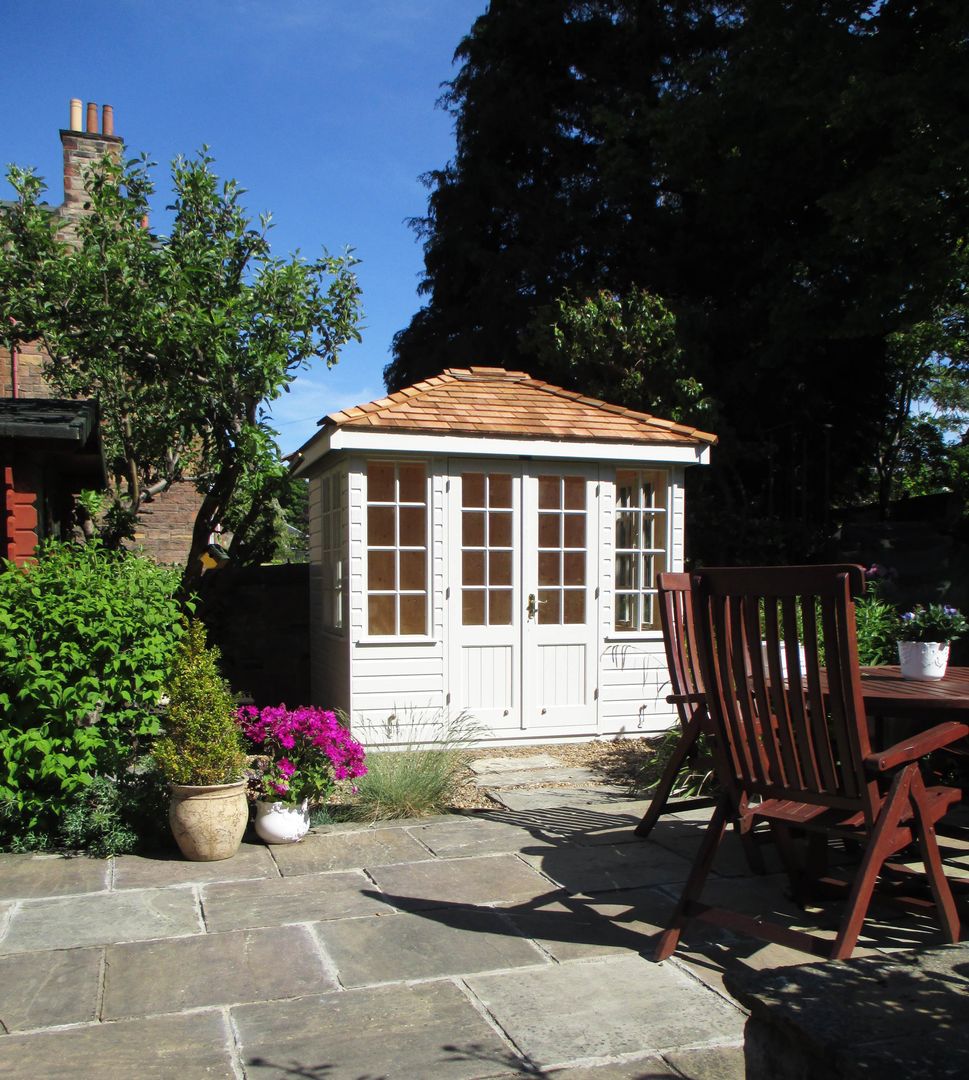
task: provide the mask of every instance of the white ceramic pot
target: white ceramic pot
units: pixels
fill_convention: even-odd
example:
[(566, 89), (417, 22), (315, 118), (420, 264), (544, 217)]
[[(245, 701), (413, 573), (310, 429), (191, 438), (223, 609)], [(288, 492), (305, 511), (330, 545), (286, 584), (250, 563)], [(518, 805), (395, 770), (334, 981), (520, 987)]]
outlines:
[(298, 804), (267, 800), (261, 800), (256, 803), (255, 829), (258, 836), (268, 844), (281, 844), (298, 842), (306, 835), (310, 826), (310, 818), (308, 800)]
[(900, 641), (897, 643), (902, 679), (923, 680), (940, 679), (945, 675), (949, 653), (949, 643), (929, 642)]

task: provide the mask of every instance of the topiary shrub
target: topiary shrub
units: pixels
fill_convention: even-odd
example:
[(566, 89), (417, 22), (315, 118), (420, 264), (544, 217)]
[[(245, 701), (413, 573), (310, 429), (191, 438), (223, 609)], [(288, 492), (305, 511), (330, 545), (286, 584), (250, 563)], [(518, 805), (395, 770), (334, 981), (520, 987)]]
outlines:
[(242, 778), (246, 762), (241, 733), (235, 722), (236, 707), (228, 684), (218, 671), (219, 649), (207, 646), (205, 628), (197, 619), (188, 624), (187, 634), (178, 647), (168, 688), (169, 702), (164, 724), (165, 734), (155, 744), (154, 757), (158, 767), (171, 783), (189, 785), (213, 785), (233, 782)]
[(120, 778), (160, 726), (156, 707), (178, 643), (184, 632), (176, 595), (179, 573), (135, 555), (109, 551), (94, 542), (86, 545), (48, 544), (39, 550), (37, 560), (20, 567), (5, 562), (0, 571), (0, 848), (49, 847), (65, 812), (98, 775)]

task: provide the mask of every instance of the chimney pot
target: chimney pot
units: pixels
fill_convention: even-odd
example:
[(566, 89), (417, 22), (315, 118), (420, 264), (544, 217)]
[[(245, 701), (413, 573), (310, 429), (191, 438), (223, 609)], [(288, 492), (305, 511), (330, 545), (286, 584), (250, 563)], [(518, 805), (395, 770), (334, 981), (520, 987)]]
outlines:
[(70, 119), (69, 128), (73, 131), (82, 131), (82, 103), (81, 99), (75, 98), (70, 99)]
[(113, 105), (105, 104), (102, 110), (102, 134), (108, 136), (114, 136), (114, 122)]
[(98, 134), (98, 108), (96, 103), (89, 102), (87, 105), (86, 126), (86, 133)]

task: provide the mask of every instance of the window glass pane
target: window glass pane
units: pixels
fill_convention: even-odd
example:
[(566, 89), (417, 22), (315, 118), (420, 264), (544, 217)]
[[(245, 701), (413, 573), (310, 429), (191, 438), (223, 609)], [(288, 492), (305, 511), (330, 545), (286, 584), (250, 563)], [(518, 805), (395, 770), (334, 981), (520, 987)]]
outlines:
[(404, 590), (424, 590), (427, 584), (426, 573), (426, 551), (404, 551), (399, 554), (400, 572), (400, 588)]
[(399, 464), (399, 502), (426, 503), (426, 470), (423, 463)]
[(585, 620), (585, 589), (567, 589), (564, 593), (564, 605), (563, 620), (565, 624), (583, 624)]
[(394, 546), (395, 542), (394, 516), (395, 512), (393, 507), (376, 507), (370, 506), (368, 510), (368, 546)]
[(644, 555), (642, 568), (643, 574), (641, 581), (641, 587), (646, 588), (656, 588), (656, 575), (665, 571), (665, 552), (653, 555)]
[(426, 635), (426, 596), (423, 592), (416, 595), (401, 595), (399, 599), (400, 607), (400, 634)]
[(485, 478), (483, 474), (477, 473), (464, 473), (462, 477), (462, 507), (485, 507)]
[(539, 547), (546, 548), (559, 548), (561, 544), (561, 518), (559, 514), (539, 514), (538, 523), (538, 539)]
[(616, 595), (616, 616), (615, 625), (617, 630), (631, 630), (638, 629), (638, 623), (636, 615), (638, 596), (634, 594), (621, 594)]
[(655, 594), (644, 594), (641, 599), (642, 607), (642, 615), (641, 628), (645, 630), (648, 629), (658, 629), (660, 626)]
[(667, 484), (667, 475), (662, 472), (645, 472), (643, 476), (642, 484), (643, 506), (650, 507), (665, 508), (666, 504)]
[(367, 462), (367, 497), (369, 502), (393, 502), (395, 498), (395, 467), (393, 463), (387, 462)]
[(561, 509), (561, 482), (558, 476), (538, 476), (538, 505), (540, 509)]
[(561, 594), (559, 590), (553, 589), (539, 589), (538, 596), (538, 624), (560, 624), (561, 620), (560, 603)]
[(395, 551), (369, 551), (368, 556), (368, 586), (370, 590), (394, 590), (396, 586), (395, 575)]
[(493, 508), (512, 508), (512, 477), (507, 474), (495, 474), (490, 477), (489, 488), (489, 506)]
[(462, 544), (467, 547), (483, 547), (485, 540), (485, 531), (484, 527), (485, 517), (484, 513), (471, 511), (465, 511), (462, 515)]
[(581, 548), (585, 547), (586, 527), (586, 519), (585, 514), (566, 514), (564, 520), (565, 530), (564, 547), (569, 548)]
[(636, 506), (637, 482), (637, 474), (630, 470), (616, 470), (616, 508), (627, 508)]
[(563, 560), (564, 564), (564, 584), (568, 586), (584, 586), (586, 582), (585, 574), (586, 562), (585, 552), (576, 552), (574, 553), (566, 553)]
[(462, 585), (485, 585), (485, 555), (483, 551), (465, 551), (462, 555)]
[(636, 577), (636, 568), (637, 556), (628, 554), (624, 555), (616, 555), (616, 563), (615, 580), (617, 589), (634, 589), (639, 585)]
[(512, 625), (512, 590), (494, 589), (489, 591), (489, 605), (488, 620), (490, 625)]
[(665, 514), (645, 514), (642, 521), (643, 531), (643, 548), (665, 548)]
[(485, 590), (462, 589), (462, 623), (466, 626), (476, 626), (485, 624)]
[(369, 615), (368, 627), (370, 635), (392, 635), (396, 633), (395, 620), (395, 607), (396, 597), (392, 595), (370, 595), (368, 599)]
[(564, 505), (566, 509), (579, 510), (585, 510), (585, 480), (581, 477), (564, 477)]
[(560, 575), (560, 552), (541, 552), (538, 556), (538, 581), (540, 586), (556, 586), (561, 584)]
[(641, 515), (634, 512), (619, 512), (616, 516), (616, 547), (620, 549), (638, 548), (640, 546), (638, 529)]
[(512, 553), (508, 551), (492, 551), (489, 556), (489, 584), (496, 586), (512, 586)]
[(401, 507), (399, 511), (400, 517), (400, 538), (399, 543), (403, 546), (424, 546), (426, 542), (426, 507), (420, 507)]
[(493, 547), (512, 547), (512, 516), (509, 512), (489, 513), (489, 544)]

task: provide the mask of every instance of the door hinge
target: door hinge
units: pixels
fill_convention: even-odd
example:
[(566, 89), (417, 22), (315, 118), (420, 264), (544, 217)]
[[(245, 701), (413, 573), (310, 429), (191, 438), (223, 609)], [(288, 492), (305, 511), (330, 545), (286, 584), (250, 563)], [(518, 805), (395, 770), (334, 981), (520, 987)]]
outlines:
[(597, 482), (595, 489), (595, 496), (598, 498), (600, 495), (601, 488), (599, 484)]
[(597, 686), (594, 690), (593, 695), (593, 700), (598, 700), (599, 698), (599, 689)]
[(451, 488), (451, 481), (449, 477), (446, 481), (445, 486), (445, 490), (446, 492), (450, 492)]
[(450, 586), (446, 586), (445, 591), (445, 597), (446, 599), (450, 599), (451, 594), (451, 590)]
[(446, 706), (451, 704), (451, 693), (447, 691), (445, 699)]

